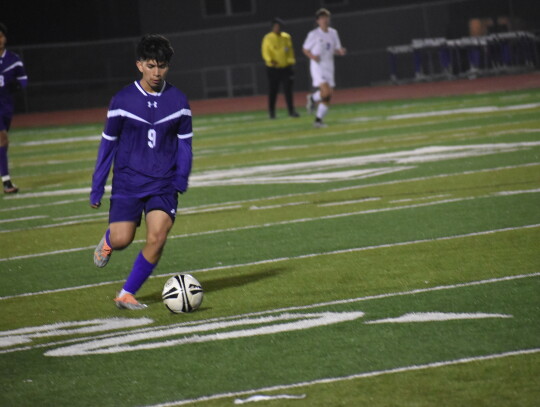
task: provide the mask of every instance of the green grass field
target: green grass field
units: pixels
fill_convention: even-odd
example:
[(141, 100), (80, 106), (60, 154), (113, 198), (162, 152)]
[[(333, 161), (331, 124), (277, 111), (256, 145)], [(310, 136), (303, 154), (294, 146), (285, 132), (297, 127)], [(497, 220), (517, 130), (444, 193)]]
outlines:
[[(311, 117), (267, 119), (265, 112), (194, 117), (194, 167), (188, 193), (181, 196), (179, 213), (160, 263), (137, 297), (150, 306), (144, 311), (118, 311), (112, 301), (143, 244), (144, 225), (129, 249), (115, 253), (106, 269), (97, 269), (92, 262), (93, 249), (107, 227), (108, 198), (100, 211), (89, 208), (87, 195), (103, 124), (11, 130), (10, 139), (11, 174), (21, 193), (0, 198), (0, 406), (172, 406), (181, 405), (230, 406), (238, 404), (273, 406), (538, 406), (540, 389), (540, 89), (469, 96), (333, 106), (327, 118), (328, 129), (312, 129)], [(201, 309), (191, 314), (170, 314), (161, 302), (161, 290), (169, 275), (192, 272), (206, 291)]]

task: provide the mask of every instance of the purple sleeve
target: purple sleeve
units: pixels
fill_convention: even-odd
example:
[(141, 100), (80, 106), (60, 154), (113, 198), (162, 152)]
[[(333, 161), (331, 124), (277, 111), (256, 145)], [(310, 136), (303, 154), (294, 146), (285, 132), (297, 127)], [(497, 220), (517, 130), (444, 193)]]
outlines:
[(112, 164), (115, 155), (118, 147), (118, 141), (122, 126), (122, 118), (111, 113), (115, 108), (115, 99), (113, 98), (111, 102), (107, 116), (107, 120), (100, 144), (97, 157), (94, 173), (92, 179), (92, 186), (90, 196), (90, 205), (99, 204), (104, 194), (104, 189)]
[(177, 164), (175, 181), (175, 185), (177, 192), (183, 193), (187, 190), (188, 184), (188, 179), (191, 171), (192, 163), (192, 141), (190, 137), (186, 139), (179, 139), (178, 141)]
[(177, 191), (181, 193), (185, 192), (188, 187), (188, 180), (192, 166), (192, 139), (193, 135), (191, 111), (188, 105), (181, 118), (178, 133), (178, 144), (176, 168), (175, 186)]
[(17, 67), (16, 74), (16, 78), (20, 85), (23, 89), (27, 87), (28, 82), (28, 78), (24, 68), (24, 64), (23, 66), (21, 60), (21, 65)]
[(104, 133), (101, 141), (98, 152), (94, 173), (92, 179), (92, 187), (90, 195), (90, 204), (99, 204), (104, 194), (104, 189), (117, 148), (118, 143), (117, 139), (113, 140), (106, 138)]

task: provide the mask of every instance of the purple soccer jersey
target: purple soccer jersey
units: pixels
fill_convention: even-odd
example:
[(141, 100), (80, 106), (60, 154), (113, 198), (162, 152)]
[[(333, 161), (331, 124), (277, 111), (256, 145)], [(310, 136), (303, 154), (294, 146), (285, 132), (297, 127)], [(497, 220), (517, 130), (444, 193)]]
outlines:
[(14, 103), (12, 93), (17, 87), (26, 88), (28, 80), (23, 63), (18, 55), (6, 49), (1, 56), (0, 54), (0, 115), (2, 119), (0, 122), (0, 126), (4, 126), (0, 130), (9, 130), (9, 124), (14, 111)]
[(184, 192), (187, 188), (187, 181), (191, 170), (192, 156), (191, 142), (193, 134), (191, 112), (186, 96), (180, 90), (165, 82), (160, 93), (152, 94), (145, 91), (137, 81), (118, 92), (112, 99), (107, 115), (107, 119), (101, 141), (92, 182), (92, 189), (90, 197), (91, 205), (100, 202), (104, 192), (104, 188), (111, 166), (114, 162), (112, 189), (112, 198), (141, 197), (179, 192)]

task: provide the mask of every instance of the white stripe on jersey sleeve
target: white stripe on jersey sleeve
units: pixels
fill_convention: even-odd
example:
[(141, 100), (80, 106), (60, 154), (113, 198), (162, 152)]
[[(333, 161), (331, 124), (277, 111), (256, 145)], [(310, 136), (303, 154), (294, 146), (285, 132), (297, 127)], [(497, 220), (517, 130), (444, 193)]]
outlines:
[(19, 61), (5, 68), (2, 72), (3, 73), (4, 73), (10, 70), (15, 68), (15, 67), (19, 66), (23, 67), (23, 63), (20, 61)]
[(181, 134), (183, 135), (179, 134), (177, 135), (179, 139), (188, 139), (193, 137), (193, 132), (186, 134)]
[(117, 139), (117, 137), (110, 136), (106, 135), (108, 134), (102, 133), (102, 137), (107, 140), (112, 141), (118, 140)]
[(125, 117), (129, 118), (149, 124), (151, 124), (149, 122), (129, 112), (122, 109), (117, 109), (113, 110), (109, 110), (107, 114), (107, 118), (116, 117), (120, 116), (121, 117)]
[(154, 123), (155, 125), (160, 124), (177, 118), (183, 116), (191, 116), (191, 110), (187, 109), (181, 109), (181, 110), (170, 115)]

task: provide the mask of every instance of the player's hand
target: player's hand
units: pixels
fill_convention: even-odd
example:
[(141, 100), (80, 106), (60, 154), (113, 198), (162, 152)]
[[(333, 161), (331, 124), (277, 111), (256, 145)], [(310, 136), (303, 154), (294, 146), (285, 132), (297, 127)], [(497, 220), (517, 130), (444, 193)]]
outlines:
[(312, 59), (316, 62), (320, 62), (320, 56), (318, 55), (313, 55)]
[(346, 55), (347, 51), (346, 48), (341, 48), (337, 50), (337, 54), (341, 56), (342, 56)]
[(90, 204), (91, 208), (96, 209), (97, 209), (101, 206), (101, 202), (96, 202), (98, 203), (92, 203)]

